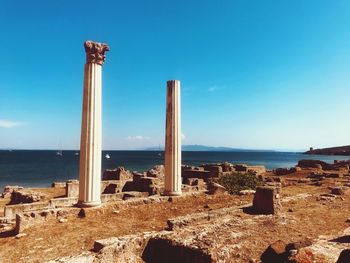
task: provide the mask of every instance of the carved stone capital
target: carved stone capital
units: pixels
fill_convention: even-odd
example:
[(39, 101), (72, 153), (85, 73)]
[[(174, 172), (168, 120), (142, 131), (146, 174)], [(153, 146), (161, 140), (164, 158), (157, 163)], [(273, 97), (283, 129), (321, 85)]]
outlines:
[(109, 47), (107, 44), (90, 41), (85, 41), (84, 45), (86, 54), (86, 63), (95, 63), (101, 65), (104, 63), (105, 59), (105, 52), (108, 51), (109, 51)]

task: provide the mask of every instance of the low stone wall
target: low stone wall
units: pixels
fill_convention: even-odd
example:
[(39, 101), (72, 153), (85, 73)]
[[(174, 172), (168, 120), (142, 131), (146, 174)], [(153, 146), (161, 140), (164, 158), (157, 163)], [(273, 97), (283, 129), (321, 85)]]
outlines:
[(102, 194), (101, 197), (101, 202), (103, 203), (115, 201), (119, 201), (123, 199), (123, 195), (125, 194), (121, 193), (116, 193), (114, 194)]
[(49, 207), (49, 203), (47, 202), (37, 202), (35, 203), (22, 204), (10, 205), (6, 205), (4, 209), (4, 214), (6, 218), (13, 219), (16, 217), (16, 214), (23, 214), (23, 213), (31, 210), (44, 209)]
[(66, 186), (66, 182), (53, 182), (52, 185), (53, 188), (65, 188)]
[(24, 230), (29, 228), (35, 225), (41, 224), (51, 220), (57, 220), (65, 218), (72, 215), (74, 216), (78, 216), (80, 209), (78, 208), (67, 208), (65, 209), (57, 209), (35, 210), (21, 214), (16, 214), (16, 222), (15, 231), (17, 234), (23, 232)]
[(218, 218), (235, 213), (236, 213), (241, 209), (248, 206), (244, 206), (240, 207), (234, 207), (224, 208), (213, 210), (211, 211), (208, 207), (208, 211), (191, 214), (174, 218), (170, 219), (167, 220), (168, 230), (172, 231), (179, 228), (185, 227), (192, 224), (196, 223), (200, 221), (206, 220), (208, 221), (212, 219)]
[(49, 202), (49, 206), (52, 208), (58, 208), (63, 207), (72, 206), (78, 203), (78, 198), (76, 197), (65, 197), (61, 198), (55, 198), (50, 200)]
[(182, 174), (182, 178), (184, 182), (186, 182), (188, 178), (194, 178), (201, 179), (207, 182), (208, 180), (211, 176), (209, 171), (199, 170), (183, 170)]
[(102, 180), (101, 183), (101, 193), (106, 194), (112, 194), (121, 192), (126, 182), (127, 181), (113, 180)]

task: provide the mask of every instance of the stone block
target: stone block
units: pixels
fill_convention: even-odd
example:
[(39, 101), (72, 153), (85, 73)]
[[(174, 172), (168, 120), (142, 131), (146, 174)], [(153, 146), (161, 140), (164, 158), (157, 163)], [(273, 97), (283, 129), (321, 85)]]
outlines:
[(266, 169), (265, 166), (247, 166), (247, 171), (248, 173), (252, 173), (256, 175), (260, 175), (266, 173)]
[(209, 171), (209, 176), (212, 177), (217, 177), (221, 175), (223, 171), (223, 169), (221, 165), (213, 164), (214, 165), (210, 164), (207, 164), (200, 166), (203, 167), (205, 171)]
[(66, 197), (74, 197), (78, 198), (79, 194), (79, 181), (77, 180), (68, 180), (66, 184)]
[(149, 177), (153, 177), (161, 179), (164, 179), (164, 174), (165, 170), (164, 169), (164, 165), (157, 165), (155, 166), (151, 169), (147, 171), (146, 176)]
[(113, 170), (108, 169), (104, 171), (102, 178), (102, 180), (119, 180), (124, 181), (132, 179), (132, 176), (130, 172), (123, 167), (119, 167), (116, 169), (111, 169)]
[(56, 212), (53, 210), (41, 210), (39, 211), (34, 211), (21, 214), (16, 214), (16, 223), (15, 230), (16, 234), (20, 233), (24, 230), (28, 228), (37, 224), (42, 223), (50, 219), (55, 219), (56, 217)]
[(248, 166), (245, 164), (238, 164), (233, 166), (235, 170), (235, 171), (240, 172), (247, 172), (248, 170)]
[(230, 172), (234, 170), (233, 168), (233, 164), (232, 164), (228, 162), (225, 162), (221, 164), (222, 170), (224, 172)]
[(187, 178), (196, 178), (204, 180), (206, 183), (210, 177), (211, 179), (210, 173), (209, 171), (193, 170), (185, 170), (182, 173), (182, 177), (184, 182), (185, 180), (186, 182)]
[(279, 194), (277, 193), (277, 189), (274, 187), (265, 186), (261, 187), (257, 187), (256, 192), (254, 196), (253, 203), (253, 208), (255, 212), (262, 214), (277, 214), (280, 209), (281, 205), (280, 206)]

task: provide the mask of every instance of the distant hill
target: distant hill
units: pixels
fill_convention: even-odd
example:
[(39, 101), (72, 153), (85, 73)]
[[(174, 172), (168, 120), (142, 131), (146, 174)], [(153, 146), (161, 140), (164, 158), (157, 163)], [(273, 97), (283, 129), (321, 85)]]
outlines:
[[(226, 147), (217, 147), (201, 145), (182, 145), (182, 150), (185, 151), (204, 151), (223, 152), (274, 152), (271, 150), (255, 150), (245, 149)], [(148, 148), (141, 149), (144, 150), (154, 151), (159, 150), (164, 150), (164, 146), (160, 149), (159, 147), (150, 147)]]
[(332, 147), (329, 148), (315, 149), (309, 148), (311, 149), (303, 154), (320, 155), (350, 155), (350, 145), (346, 146)]

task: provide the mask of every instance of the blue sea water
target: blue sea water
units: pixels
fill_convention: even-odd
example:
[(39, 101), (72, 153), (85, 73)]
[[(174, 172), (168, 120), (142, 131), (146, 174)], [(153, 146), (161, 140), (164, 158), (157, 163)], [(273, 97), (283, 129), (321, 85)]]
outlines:
[[(75, 156), (75, 151), (63, 151), (63, 156), (56, 156), (56, 151), (32, 150), (18, 150), (10, 151), (2, 150), (0, 153), (0, 190), (7, 185), (18, 185), (28, 187), (49, 187), (53, 181), (64, 181), (68, 179), (78, 179), (79, 173), (79, 156)], [(305, 155), (300, 153), (286, 152), (194, 152), (186, 151), (182, 153), (182, 164), (197, 165), (205, 163), (211, 163), (227, 161), (233, 163), (245, 163), (251, 165), (264, 165), (269, 169), (281, 167), (291, 167), (297, 164), (298, 160), (303, 159), (317, 159), (329, 162), (333, 162), (334, 159), (341, 160), (350, 159), (350, 156), (333, 156)], [(155, 165), (164, 163), (163, 152), (155, 151), (104, 151), (103, 156), (108, 153), (111, 158), (107, 159), (103, 158), (102, 163), (103, 170), (123, 166), (132, 171), (144, 171), (150, 169)]]

